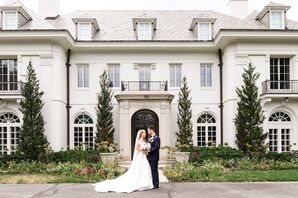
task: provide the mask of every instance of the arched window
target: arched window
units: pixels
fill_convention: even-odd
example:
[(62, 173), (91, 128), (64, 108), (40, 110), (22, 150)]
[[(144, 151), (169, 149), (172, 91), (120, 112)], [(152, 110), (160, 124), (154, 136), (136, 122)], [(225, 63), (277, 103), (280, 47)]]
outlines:
[(216, 145), (216, 122), (215, 117), (208, 113), (204, 113), (198, 118), (197, 123), (197, 145), (201, 147), (212, 145), (210, 146)]
[(90, 149), (94, 148), (94, 126), (93, 121), (91, 117), (85, 114), (80, 114), (82, 115), (77, 116), (74, 122), (74, 146), (77, 147), (81, 146), (85, 149)]
[(279, 122), (277, 121), (284, 122), (291, 122), (291, 118), (287, 113), (283, 112), (277, 112), (273, 114), (272, 114), (269, 119), (269, 122)]
[(0, 154), (11, 154), (15, 152), (19, 141), (19, 132), (21, 125), (20, 120), (17, 116), (12, 113), (5, 113), (1, 115), (0, 116)]
[(278, 112), (274, 113), (268, 118), (269, 124), (269, 135), (269, 151), (274, 152), (286, 152), (290, 151), (291, 139), (291, 131), (292, 121), (291, 117), (288, 113), (279, 111), (281, 112)]

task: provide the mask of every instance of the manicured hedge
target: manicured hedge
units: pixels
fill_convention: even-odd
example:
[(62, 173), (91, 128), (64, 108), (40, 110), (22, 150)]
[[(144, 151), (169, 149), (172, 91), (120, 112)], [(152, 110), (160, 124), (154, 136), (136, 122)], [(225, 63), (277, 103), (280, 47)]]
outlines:
[[(89, 150), (83, 151), (85, 150), (80, 150), (74, 149), (76, 150), (68, 150), (64, 151), (52, 152), (44, 156), (41, 156), (39, 161), (44, 162), (75, 162), (77, 163), (83, 161), (91, 163), (95, 163), (99, 162), (100, 157), (97, 151), (95, 150)], [(24, 161), (33, 161), (28, 156), (21, 154), (13, 154), (9, 155), (4, 155), (0, 156), (0, 166), (5, 164), (8, 162), (13, 161), (17, 163)]]

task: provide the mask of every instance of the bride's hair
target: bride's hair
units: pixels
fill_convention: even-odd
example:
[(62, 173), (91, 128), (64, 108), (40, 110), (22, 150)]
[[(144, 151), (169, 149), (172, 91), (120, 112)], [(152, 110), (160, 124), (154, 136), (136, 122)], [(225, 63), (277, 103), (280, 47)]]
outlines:
[[(138, 139), (140, 139), (142, 137), (142, 133), (146, 133), (147, 132), (143, 129), (142, 129), (138, 131), (139, 135)], [(144, 140), (145, 140), (145, 139), (144, 138)]]

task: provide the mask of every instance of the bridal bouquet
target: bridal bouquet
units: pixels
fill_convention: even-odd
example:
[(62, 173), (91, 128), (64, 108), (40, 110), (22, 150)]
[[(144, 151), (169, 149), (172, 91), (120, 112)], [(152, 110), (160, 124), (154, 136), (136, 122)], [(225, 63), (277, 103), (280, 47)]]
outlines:
[(142, 143), (141, 145), (141, 149), (145, 151), (150, 151), (151, 146), (150, 143)]

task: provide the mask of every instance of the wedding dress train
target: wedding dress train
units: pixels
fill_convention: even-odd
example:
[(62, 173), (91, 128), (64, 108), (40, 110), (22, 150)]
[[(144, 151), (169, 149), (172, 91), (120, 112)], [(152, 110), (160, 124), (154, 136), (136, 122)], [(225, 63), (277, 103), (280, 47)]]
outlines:
[[(131, 165), (127, 171), (121, 176), (115, 179), (102, 181), (92, 185), (96, 186), (95, 187), (95, 191), (100, 192), (107, 192), (111, 191), (116, 192), (125, 192), (129, 193), (135, 191), (139, 191), (151, 189), (153, 188), (152, 178), (150, 166), (146, 156), (147, 155), (142, 152), (140, 152), (135, 149), (133, 159)], [(139, 141), (138, 138), (140, 134), (138, 133), (137, 137), (136, 144), (140, 142)]]

